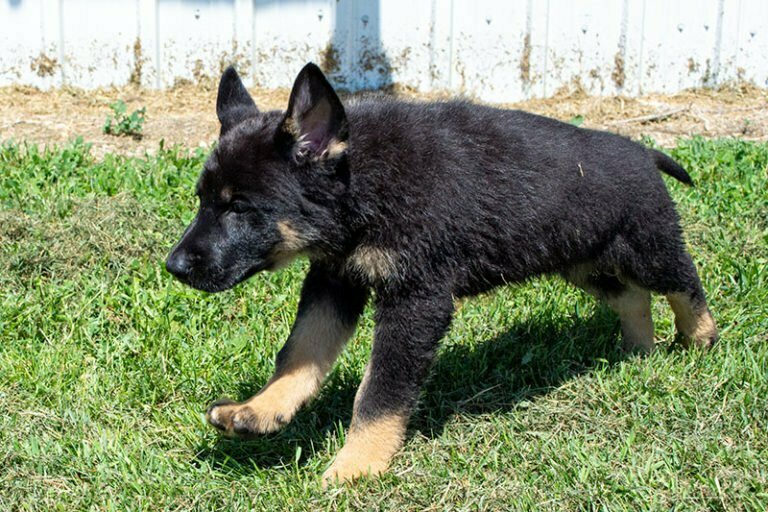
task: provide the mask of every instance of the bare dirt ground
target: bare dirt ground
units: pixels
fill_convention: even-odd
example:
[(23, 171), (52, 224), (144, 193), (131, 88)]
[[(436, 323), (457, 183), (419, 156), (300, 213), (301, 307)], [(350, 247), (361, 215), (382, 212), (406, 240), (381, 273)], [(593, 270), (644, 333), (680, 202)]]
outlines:
[[(89, 91), (70, 89), (43, 91), (26, 87), (0, 87), (0, 140), (28, 141), (44, 145), (64, 143), (78, 136), (93, 144), (94, 154), (101, 155), (110, 152), (138, 155), (157, 148), (160, 140), (164, 139), (167, 146), (179, 143), (187, 147), (208, 146), (218, 136), (218, 126), (215, 114), (215, 90), (199, 86), (187, 85), (165, 91), (145, 90), (130, 87)], [(504, 105), (568, 121), (580, 116), (584, 119), (582, 126), (612, 131), (636, 138), (647, 134), (663, 146), (672, 146), (677, 138), (698, 134), (708, 137), (739, 137), (751, 140), (768, 140), (768, 90), (741, 85), (712, 90), (692, 90), (669, 96), (649, 95), (636, 98), (622, 97), (589, 97), (578, 91), (562, 92), (552, 98)], [(129, 111), (146, 106), (146, 119), (141, 140), (102, 134), (102, 127), (110, 110), (108, 105), (120, 98), (128, 104)], [(288, 90), (269, 90), (251, 89), (254, 98), (261, 109), (284, 109), (287, 102)], [(388, 93), (414, 99), (431, 99), (448, 97), (440, 94), (427, 95), (410, 92), (392, 91)]]

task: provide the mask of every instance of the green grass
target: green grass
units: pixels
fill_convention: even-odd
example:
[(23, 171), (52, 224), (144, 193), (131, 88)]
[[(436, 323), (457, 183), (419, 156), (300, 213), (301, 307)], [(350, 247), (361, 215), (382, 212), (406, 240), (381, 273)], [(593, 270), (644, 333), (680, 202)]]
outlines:
[(7, 143), (0, 148), (0, 435), (0, 510), (170, 510), (459, 509), (762, 510), (768, 503), (768, 165), (768, 145), (733, 140), (711, 141), (682, 140), (672, 154), (692, 172), (699, 186), (691, 189), (668, 180), (722, 333), (721, 343), (709, 353), (676, 350), (670, 311), (661, 299), (653, 304), (661, 350), (646, 359), (621, 357), (616, 316), (584, 294), (551, 277), (461, 302), (408, 433), (410, 437), (388, 476), (324, 493), (318, 479), (340, 446), (370, 347), (372, 322), (370, 310), (319, 396), (284, 432), (248, 442), (221, 440), (201, 416), (208, 402), (221, 396), (246, 398), (267, 380), (294, 315), (305, 261), (275, 274), (260, 275), (229, 293), (208, 296), (177, 284), (163, 271), (163, 257), (196, 209), (193, 186), (204, 155), (175, 149), (138, 159), (112, 155), (96, 161), (82, 142), (49, 151)]

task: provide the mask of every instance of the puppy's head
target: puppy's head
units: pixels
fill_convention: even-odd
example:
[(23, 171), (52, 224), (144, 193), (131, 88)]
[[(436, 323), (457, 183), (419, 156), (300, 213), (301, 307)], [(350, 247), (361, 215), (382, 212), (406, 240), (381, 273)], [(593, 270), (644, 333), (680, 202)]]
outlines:
[(260, 112), (233, 68), (225, 70), (220, 83), (216, 108), (221, 127), (219, 142), (205, 164), (197, 184), (199, 207), (197, 214), (167, 258), (166, 267), (179, 280), (196, 288), (212, 292), (228, 289), (259, 271), (282, 266), (298, 254), (328, 251), (339, 241), (341, 225), (339, 218), (340, 204), (348, 183), (346, 156), (348, 131), (347, 120), (341, 102), (317, 66), (308, 63), (299, 74), (291, 91), (287, 112)]

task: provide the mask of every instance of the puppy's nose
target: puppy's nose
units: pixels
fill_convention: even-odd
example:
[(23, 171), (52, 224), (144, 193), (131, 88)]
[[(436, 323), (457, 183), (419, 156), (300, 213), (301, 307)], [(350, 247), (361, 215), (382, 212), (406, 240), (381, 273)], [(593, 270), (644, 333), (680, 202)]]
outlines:
[(170, 273), (178, 278), (182, 278), (186, 276), (191, 272), (193, 263), (195, 259), (193, 255), (185, 251), (176, 250), (172, 252), (168, 257), (166, 261), (166, 268)]

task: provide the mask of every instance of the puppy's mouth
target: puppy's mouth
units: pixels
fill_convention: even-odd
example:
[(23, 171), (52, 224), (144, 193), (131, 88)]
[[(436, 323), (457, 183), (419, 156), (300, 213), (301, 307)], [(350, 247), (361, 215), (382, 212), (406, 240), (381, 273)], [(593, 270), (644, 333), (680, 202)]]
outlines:
[(272, 264), (267, 261), (263, 261), (249, 267), (225, 269), (215, 271), (211, 271), (207, 269), (200, 271), (194, 269), (188, 274), (176, 279), (193, 288), (210, 293), (215, 293), (224, 291), (232, 288), (248, 279), (258, 272), (269, 269)]

